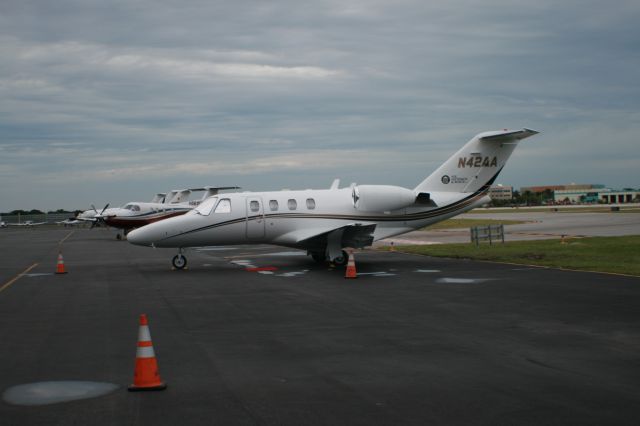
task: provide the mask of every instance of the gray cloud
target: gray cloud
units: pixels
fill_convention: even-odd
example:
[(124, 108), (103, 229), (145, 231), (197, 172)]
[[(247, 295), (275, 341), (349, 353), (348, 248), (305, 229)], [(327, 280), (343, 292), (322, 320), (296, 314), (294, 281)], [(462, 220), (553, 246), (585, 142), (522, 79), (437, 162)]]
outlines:
[(0, 171), (3, 184), (1, 209), (78, 207), (104, 202), (121, 203), (175, 187), (212, 184), (238, 184), (255, 190), (285, 187), (325, 187), (334, 176), (361, 182), (414, 185), (472, 136), (483, 130), (528, 126), (544, 132), (518, 149), (499, 180), (507, 184), (521, 185), (575, 182), (600, 182), (615, 186), (638, 186), (634, 161), (639, 127), (637, 70), (640, 62), (635, 44), (640, 35), (636, 24), (640, 7), (630, 0), (602, 6), (599, 2), (558, 2), (455, 1), (443, 3), (362, 1), (266, 2), (162, 1), (111, 2), (64, 1), (5, 1), (0, 6)]

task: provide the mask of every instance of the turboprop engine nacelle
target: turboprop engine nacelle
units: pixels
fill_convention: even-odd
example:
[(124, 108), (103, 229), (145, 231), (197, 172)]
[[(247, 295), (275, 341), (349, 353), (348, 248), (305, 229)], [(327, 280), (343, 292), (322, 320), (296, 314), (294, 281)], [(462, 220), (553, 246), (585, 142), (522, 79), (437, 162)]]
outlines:
[(416, 201), (417, 194), (412, 190), (403, 187), (384, 185), (359, 185), (354, 187), (352, 195), (354, 207), (360, 211), (372, 212), (391, 211), (399, 209), (413, 205)]

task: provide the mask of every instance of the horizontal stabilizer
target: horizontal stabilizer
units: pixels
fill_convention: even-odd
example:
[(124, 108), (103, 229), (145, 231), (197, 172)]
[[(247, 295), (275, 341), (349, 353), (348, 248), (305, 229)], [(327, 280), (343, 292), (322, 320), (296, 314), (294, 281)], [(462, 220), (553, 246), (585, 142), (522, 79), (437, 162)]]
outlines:
[(189, 190), (194, 192), (199, 191), (211, 191), (216, 190), (220, 191), (221, 190), (240, 189), (242, 187), (234, 186), (217, 187), (213, 186), (204, 186), (206, 187), (194, 188), (190, 188)]
[(525, 129), (514, 131), (492, 132), (480, 135), (479, 139), (484, 141), (507, 142), (513, 140), (521, 140), (534, 135), (538, 134), (539, 132), (525, 128)]

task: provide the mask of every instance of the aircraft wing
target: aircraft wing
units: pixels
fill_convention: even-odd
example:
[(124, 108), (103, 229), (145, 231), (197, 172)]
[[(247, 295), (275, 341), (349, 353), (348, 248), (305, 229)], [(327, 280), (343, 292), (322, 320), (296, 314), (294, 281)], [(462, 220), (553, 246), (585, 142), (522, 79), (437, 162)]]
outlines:
[(78, 217), (74, 220), (86, 222), (95, 222), (98, 220), (94, 217), (90, 218), (86, 218)]
[(330, 234), (341, 240), (342, 247), (363, 248), (372, 244), (374, 239), (373, 234), (377, 224), (363, 224), (355, 223), (347, 225), (330, 226), (311, 228), (298, 229), (283, 235), (277, 239), (276, 244), (291, 245), (305, 248), (309, 250), (320, 250), (326, 247)]

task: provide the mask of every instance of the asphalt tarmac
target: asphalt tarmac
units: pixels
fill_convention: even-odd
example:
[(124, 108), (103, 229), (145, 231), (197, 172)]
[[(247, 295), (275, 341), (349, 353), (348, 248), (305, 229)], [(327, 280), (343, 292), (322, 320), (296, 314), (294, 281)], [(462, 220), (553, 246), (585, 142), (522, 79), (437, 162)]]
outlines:
[[(0, 389), (0, 424), (5, 425), (176, 425), (401, 425), (515, 424), (524, 425), (637, 425), (640, 414), (640, 284), (639, 278), (425, 257), (370, 251), (355, 254), (359, 276), (356, 280), (343, 279), (344, 270), (316, 264), (300, 252), (269, 246), (210, 248), (188, 252), (189, 270), (172, 272), (169, 264), (174, 251), (138, 247), (113, 239), (114, 233), (98, 229), (7, 229), (0, 231)], [(7, 402), (7, 393), (16, 386), (52, 380), (63, 394), (68, 380), (118, 385), (117, 389), (97, 397), (45, 405), (22, 406)], [(126, 390), (133, 378), (138, 322), (140, 313), (147, 313), (161, 377), (169, 386), (162, 392), (131, 393)], [(53, 275), (60, 246), (68, 275)]]

